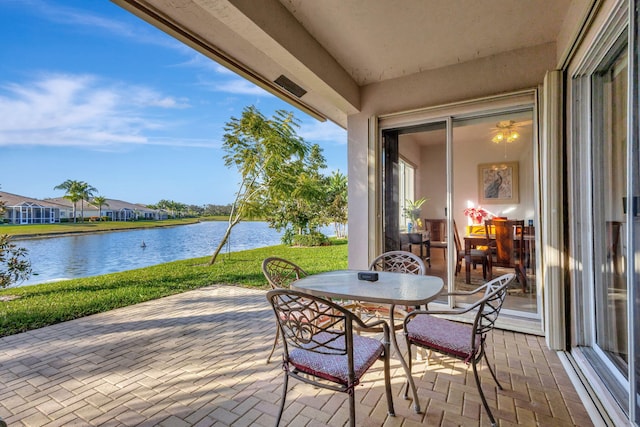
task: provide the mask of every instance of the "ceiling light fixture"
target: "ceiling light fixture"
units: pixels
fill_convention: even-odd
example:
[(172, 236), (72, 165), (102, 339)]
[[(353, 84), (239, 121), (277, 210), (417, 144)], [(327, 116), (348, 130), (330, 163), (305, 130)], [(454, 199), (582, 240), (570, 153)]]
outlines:
[(495, 134), (492, 139), (492, 142), (499, 144), (504, 141), (505, 145), (505, 158), (507, 158), (507, 151), (506, 147), (507, 143), (511, 143), (517, 140), (520, 136), (516, 129), (517, 127), (516, 123), (512, 120), (505, 120), (497, 123), (496, 125)]

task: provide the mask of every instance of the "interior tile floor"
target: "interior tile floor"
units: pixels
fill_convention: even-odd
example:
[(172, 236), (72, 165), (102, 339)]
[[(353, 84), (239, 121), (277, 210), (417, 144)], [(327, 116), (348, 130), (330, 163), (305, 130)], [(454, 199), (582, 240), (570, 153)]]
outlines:
[[(219, 285), (188, 292), (11, 336), (0, 338), (0, 417), (11, 426), (273, 426), (280, 401), (283, 375), (276, 356), (269, 365), (264, 363), (276, 332), (273, 314), (265, 298), (266, 291)], [(592, 424), (556, 353), (547, 349), (543, 337), (496, 330), (490, 338), (489, 357), (496, 362), (497, 374), (505, 389), (497, 392), (487, 370), (481, 370), (486, 395), (501, 426), (588, 426)], [(463, 363), (434, 354), (428, 367), (421, 361), (414, 368), (423, 413), (417, 415), (412, 409), (412, 402), (401, 399), (405, 374), (396, 358), (392, 365), (392, 380), (396, 417), (389, 417), (386, 412), (381, 362), (377, 362), (356, 390), (358, 426), (480, 426), (489, 425), (474, 384), (472, 369)], [(298, 426), (341, 426), (348, 421), (346, 396), (291, 381), (283, 425)]]

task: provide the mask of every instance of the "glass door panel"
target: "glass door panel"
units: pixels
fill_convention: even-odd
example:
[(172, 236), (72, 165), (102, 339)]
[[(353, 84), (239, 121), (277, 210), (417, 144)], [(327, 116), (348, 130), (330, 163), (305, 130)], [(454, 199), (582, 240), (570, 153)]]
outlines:
[[(440, 276), (447, 284), (447, 238), (446, 227), (441, 226), (446, 223), (447, 170), (446, 165), (446, 123), (439, 122), (383, 131), (384, 219), (385, 251), (401, 249), (411, 251), (418, 255), (422, 254), (424, 261), (428, 268), (428, 274)], [(409, 221), (404, 208), (409, 200), (414, 201), (422, 198), (427, 200), (420, 208), (419, 221)], [(413, 243), (405, 236), (409, 230), (414, 233), (423, 233), (434, 238), (429, 241), (429, 246)], [(412, 229), (408, 230), (408, 223), (412, 222)]]
[(598, 101), (594, 106), (597, 117), (593, 151), (593, 170), (594, 174), (593, 191), (594, 242), (595, 314), (595, 338), (597, 346), (601, 349), (621, 376), (628, 378), (628, 353), (627, 308), (628, 300), (626, 258), (626, 244), (627, 144), (627, 57), (625, 48), (609, 66), (594, 78), (594, 92)]
[[(453, 181), (452, 218), (459, 236), (456, 240), (465, 256), (458, 265), (454, 285), (455, 291), (467, 291), (475, 288), (491, 278), (507, 273), (523, 272), (505, 300), (504, 309), (538, 315), (536, 280), (535, 231), (534, 158), (533, 109), (528, 109), (454, 120), (452, 149), (453, 163)], [(497, 218), (524, 221), (525, 228), (522, 242), (516, 238), (519, 234), (512, 230), (514, 240), (497, 249), (494, 231), (490, 228), (488, 237), (483, 220)], [(492, 267), (482, 265), (485, 254), (492, 257)], [(509, 256), (498, 262), (498, 251)], [(465, 298), (459, 298), (456, 303), (466, 303)]]

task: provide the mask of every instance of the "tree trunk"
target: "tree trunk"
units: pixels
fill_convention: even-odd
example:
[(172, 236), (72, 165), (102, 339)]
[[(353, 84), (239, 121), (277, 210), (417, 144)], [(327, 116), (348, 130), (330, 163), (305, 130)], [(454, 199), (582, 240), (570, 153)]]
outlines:
[(213, 265), (216, 261), (217, 257), (228, 240), (230, 234), (233, 227), (239, 223), (239, 217), (237, 219), (230, 221), (228, 226), (222, 239), (208, 263), (209, 266)]

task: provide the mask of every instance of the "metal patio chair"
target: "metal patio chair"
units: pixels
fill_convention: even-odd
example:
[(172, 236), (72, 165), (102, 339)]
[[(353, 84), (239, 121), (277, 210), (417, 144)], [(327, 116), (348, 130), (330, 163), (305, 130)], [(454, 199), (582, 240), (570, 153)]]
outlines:
[[(510, 273), (492, 280), (472, 291), (466, 292), (457, 292), (448, 295), (472, 295), (483, 291), (483, 297), (468, 307), (457, 310), (425, 310), (413, 311), (406, 316), (403, 326), (407, 344), (409, 372), (412, 366), (411, 345), (433, 351), (440, 352), (472, 364), (476, 385), (482, 402), (493, 427), (497, 424), (484, 395), (478, 374), (477, 364), (483, 357), (498, 388), (502, 388), (487, 357), (485, 349), (487, 334), (493, 329), (507, 293), (507, 288), (515, 278), (515, 274)], [(476, 311), (473, 324), (465, 324), (434, 316), (440, 314), (451, 316), (471, 312)], [(406, 400), (408, 392), (408, 383), (403, 394)]]
[[(389, 251), (379, 255), (370, 263), (369, 270), (374, 271), (382, 271), (409, 274), (425, 275), (426, 271), (426, 267), (422, 259), (418, 256), (410, 252), (404, 251)], [(367, 315), (379, 318), (389, 313), (389, 307), (385, 305), (358, 302), (356, 311), (362, 316)], [(396, 306), (395, 318), (403, 318), (406, 312)], [(398, 323), (395, 330), (399, 330), (403, 327)], [(406, 311), (410, 310), (407, 306)]]
[[(272, 289), (289, 288), (292, 282), (308, 275), (305, 271), (294, 263), (285, 259), (277, 257), (269, 257), (264, 259), (262, 265), (262, 271)], [(270, 353), (265, 363), (269, 363), (272, 356), (276, 348), (279, 338), (280, 328), (276, 328), (276, 336)]]
[[(368, 369), (379, 359), (384, 360), (384, 371), (385, 391), (389, 415), (394, 416), (394, 411), (390, 381), (390, 339), (388, 326), (384, 320), (377, 320), (367, 324), (349, 310), (331, 301), (294, 290), (278, 289), (267, 292), (267, 299), (272, 306), (282, 336), (284, 381), (280, 407), (275, 426), (279, 425), (285, 406), (289, 377), (315, 386), (348, 394), (350, 419), (350, 425), (355, 427), (355, 397), (354, 388)], [(354, 333), (355, 328), (365, 331), (371, 328), (381, 328), (383, 332), (383, 340), (360, 336)]]

